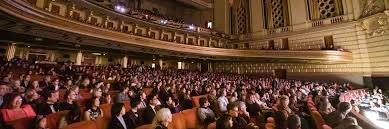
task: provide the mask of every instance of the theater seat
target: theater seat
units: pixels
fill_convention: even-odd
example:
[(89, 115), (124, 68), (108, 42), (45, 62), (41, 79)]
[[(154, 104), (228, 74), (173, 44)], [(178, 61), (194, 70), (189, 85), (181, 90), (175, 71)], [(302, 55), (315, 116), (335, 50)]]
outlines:
[(169, 124), (169, 129), (186, 129), (186, 126), (184, 118), (186, 116), (184, 116), (180, 113), (175, 113), (177, 114), (173, 114), (172, 117), (172, 123)]
[(100, 107), (103, 113), (103, 117), (108, 118), (110, 119), (111, 117), (111, 112), (112, 104), (104, 104), (100, 105)]
[(62, 117), (67, 115), (69, 111), (60, 111), (60, 112), (49, 114), (47, 117), (47, 124), (48, 128), (53, 129), (57, 129), (59, 125), (60, 120)]
[(208, 129), (216, 129), (216, 122), (212, 122), (214, 123), (209, 124), (207, 128)]
[(95, 123), (96, 122), (90, 121), (82, 121), (80, 122), (74, 123), (64, 127), (63, 129), (97, 129), (97, 127)]
[(148, 125), (143, 125), (136, 128), (137, 129), (151, 129), (152, 124), (151, 126), (151, 124), (146, 124)]
[(131, 110), (131, 106), (130, 101), (125, 101), (124, 103), (123, 101), (126, 111), (127, 112)]
[(34, 117), (29, 117), (27, 118), (22, 118), (20, 119), (7, 122), (6, 125), (9, 125), (13, 127), (13, 129), (27, 129), (31, 127), (33, 123), (34, 119)]
[(312, 111), (311, 114), (312, 117), (315, 123), (316, 129), (323, 129), (323, 126), (325, 123), (324, 119), (321, 117), (320, 113), (316, 111)]
[(197, 116), (197, 108), (191, 108), (193, 109), (188, 109), (181, 112), (182, 116), (185, 116), (183, 117), (185, 122), (186, 128), (198, 128), (200, 125), (199, 118)]
[(109, 121), (110, 123), (111, 119), (104, 117), (100, 117), (96, 119), (95, 122), (95, 123), (97, 127), (97, 129), (108, 129)]

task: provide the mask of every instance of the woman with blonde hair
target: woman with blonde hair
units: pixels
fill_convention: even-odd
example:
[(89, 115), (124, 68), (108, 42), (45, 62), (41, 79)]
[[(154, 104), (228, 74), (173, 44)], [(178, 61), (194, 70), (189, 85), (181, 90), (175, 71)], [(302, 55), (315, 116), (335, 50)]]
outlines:
[(172, 115), (170, 109), (166, 108), (161, 108), (163, 109), (158, 110), (154, 118), (152, 125), (152, 129), (168, 129), (168, 125), (172, 120)]

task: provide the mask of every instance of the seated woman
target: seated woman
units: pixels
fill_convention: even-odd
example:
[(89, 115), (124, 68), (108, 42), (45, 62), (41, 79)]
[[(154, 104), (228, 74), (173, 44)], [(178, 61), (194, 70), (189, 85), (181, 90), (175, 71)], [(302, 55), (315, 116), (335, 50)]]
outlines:
[(19, 94), (15, 93), (9, 93), (4, 96), (4, 104), (1, 110), (1, 115), (3, 122), (7, 122), (23, 118), (31, 117), (35, 117), (36, 115), (35, 111), (33, 109), (30, 105), (27, 104), (22, 106), (23, 100), (21, 96)]
[(319, 111), (322, 116), (325, 116), (334, 111), (335, 111), (335, 109), (331, 104), (328, 99), (328, 97), (321, 97), (320, 100), (319, 105), (318, 109), (319, 107)]
[(112, 105), (111, 112), (112, 117), (110, 122), (109, 125), (109, 129), (127, 129), (127, 124), (124, 118), (123, 119), (124, 114), (125, 116), (126, 110), (123, 103), (114, 103), (116, 104)]
[(47, 118), (45, 116), (39, 115), (35, 118), (34, 125), (34, 129), (49, 129), (47, 125)]
[(81, 118), (81, 111), (79, 107), (78, 106), (69, 111), (69, 113), (65, 116), (63, 116), (60, 120), (58, 129), (59, 127), (59, 129), (63, 128), (68, 125), (76, 122), (80, 122)]
[(150, 129), (169, 129), (167, 128), (170, 122), (172, 122), (172, 115), (170, 111), (171, 110), (167, 108), (163, 108), (159, 110), (158, 111), (155, 116), (152, 124), (152, 128)]
[(102, 111), (99, 107), (100, 105), (100, 101), (97, 97), (93, 97), (89, 103), (87, 105), (86, 112), (85, 110), (84, 120), (93, 120), (93, 121), (97, 119), (95, 118), (101, 117), (103, 116), (103, 112)]
[(177, 105), (173, 100), (172, 97), (169, 97), (167, 101), (166, 102), (165, 107), (171, 109), (169, 110), (173, 113), (177, 113), (180, 112), (180, 108), (178, 103)]
[(286, 119), (289, 115), (293, 114), (292, 110), (290, 109), (288, 105), (289, 105), (289, 97), (285, 95), (281, 95), (278, 101), (278, 103), (272, 108), (276, 111), (284, 111), (286, 114)]
[(71, 90), (67, 90), (65, 93), (64, 97), (66, 100), (66, 101), (59, 103), (59, 107), (61, 111), (66, 110), (72, 110), (78, 107), (77, 103), (75, 101), (77, 96), (76, 92)]

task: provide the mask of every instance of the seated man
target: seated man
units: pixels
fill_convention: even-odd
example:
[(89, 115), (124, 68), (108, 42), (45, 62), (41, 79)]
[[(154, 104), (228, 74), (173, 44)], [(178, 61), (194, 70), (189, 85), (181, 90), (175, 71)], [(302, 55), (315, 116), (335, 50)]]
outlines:
[(36, 106), (35, 110), (38, 116), (39, 115), (48, 115), (52, 113), (55, 113), (59, 111), (58, 103), (57, 103), (59, 96), (59, 92), (55, 90), (47, 90), (49, 91), (45, 91), (43, 97), (44, 95), (44, 98), (45, 102), (41, 103)]
[(210, 105), (208, 101), (205, 97), (201, 97), (203, 98), (200, 98), (199, 103), (200, 101), (200, 106), (197, 111), (197, 115), (199, 116), (201, 123), (203, 123), (205, 126), (215, 121), (215, 115), (213, 111), (208, 107)]
[(348, 102), (342, 102), (338, 105), (338, 109), (335, 111), (329, 114), (328, 115), (325, 119), (328, 125), (330, 125), (332, 127), (337, 127), (347, 115), (351, 110), (351, 104)]
[(147, 98), (148, 102), (149, 102), (148, 106), (144, 109), (143, 114), (143, 122), (146, 124), (151, 124), (154, 118), (156, 113), (158, 110), (156, 106), (157, 106), (158, 100), (157, 95), (153, 94), (150, 94)]
[(248, 123), (243, 117), (239, 116), (239, 104), (234, 102), (235, 103), (231, 103), (227, 105), (227, 113), (231, 116), (233, 121), (233, 125), (232, 129), (252, 129), (259, 128), (252, 123)]
[(288, 129), (301, 129), (301, 121), (299, 116), (297, 115), (292, 115), (288, 117), (287, 122)]

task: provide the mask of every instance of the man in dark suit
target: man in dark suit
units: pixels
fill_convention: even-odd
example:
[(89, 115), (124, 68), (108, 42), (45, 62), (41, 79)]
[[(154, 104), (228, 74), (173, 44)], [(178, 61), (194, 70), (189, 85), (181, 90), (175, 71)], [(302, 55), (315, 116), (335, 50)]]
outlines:
[(57, 103), (59, 96), (59, 92), (55, 90), (47, 90), (49, 91), (44, 91), (43, 95), (45, 100), (44, 102), (39, 104), (35, 107), (35, 111), (37, 115), (48, 115), (52, 113), (55, 113), (59, 111), (59, 108)]
[(51, 79), (50, 75), (46, 75), (43, 82), (42, 80), (39, 84), (39, 86), (43, 89), (44, 89), (51, 86), (51, 84), (52, 86)]
[(126, 113), (124, 117), (126, 121), (127, 127), (127, 129), (134, 129), (139, 126), (141, 125), (142, 121), (139, 111), (139, 109), (141, 106), (141, 102), (139, 97), (136, 98), (131, 101), (131, 110)]
[(156, 105), (158, 101), (157, 95), (153, 94), (152, 94), (148, 96), (147, 99), (149, 103), (147, 107), (144, 109), (143, 114), (143, 122), (146, 124), (151, 124), (157, 111), (157, 109)]

